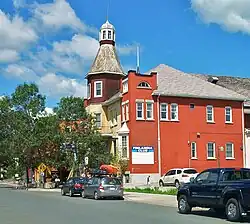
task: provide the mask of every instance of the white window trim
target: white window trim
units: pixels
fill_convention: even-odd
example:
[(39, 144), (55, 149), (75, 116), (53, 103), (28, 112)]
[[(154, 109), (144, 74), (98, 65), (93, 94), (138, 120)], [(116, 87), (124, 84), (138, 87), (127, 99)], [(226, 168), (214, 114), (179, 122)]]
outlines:
[[(178, 110), (179, 112), (178, 108), (178, 104), (176, 103), (171, 103), (170, 108), (170, 120), (173, 121), (179, 121), (179, 115)], [(176, 105), (176, 112), (177, 114), (176, 119), (172, 119), (172, 105)]]
[[(154, 120), (154, 101), (152, 101), (146, 100), (146, 120)], [(152, 112), (151, 110), (152, 114), (152, 117), (150, 118), (147, 117), (148, 105), (149, 104), (153, 105), (152, 106)]]
[(127, 121), (129, 121), (129, 106), (128, 102), (125, 106), (126, 122)]
[[(214, 123), (214, 107), (211, 105), (207, 105), (206, 108), (206, 119), (207, 123)], [(211, 107), (212, 109), (212, 120), (208, 120), (208, 107)]]
[(102, 113), (98, 112), (97, 113), (96, 111), (95, 116), (98, 114), (100, 114), (100, 127), (96, 127), (99, 129), (103, 128), (102, 127)]
[[(208, 160), (213, 159), (211, 160), (216, 159), (216, 147), (215, 142), (208, 142), (207, 145), (206, 149), (207, 147), (207, 158)], [(213, 152), (214, 156), (215, 157), (209, 157), (208, 154), (208, 144), (211, 143), (213, 144), (213, 148), (214, 154)]]
[(89, 100), (91, 97), (91, 83), (89, 83), (88, 86), (89, 91), (89, 95), (87, 96)]
[(122, 80), (122, 84), (123, 83), (128, 81), (128, 78), (124, 78), (126, 79)]
[[(144, 81), (143, 81), (139, 83), (137, 87), (137, 88), (142, 89), (152, 89), (150, 84), (148, 82)], [(143, 83), (147, 83), (145, 84), (149, 86), (139, 86)]]
[[(225, 155), (227, 160), (231, 160), (235, 159), (234, 148), (234, 144), (231, 142), (227, 142), (225, 145)], [(226, 154), (227, 150), (226, 152), (227, 148), (227, 145), (230, 144), (232, 145), (232, 157), (227, 157), (227, 152)]]
[[(225, 123), (231, 124), (232, 122), (233, 124), (232, 113), (232, 107), (228, 106), (226, 107), (225, 108)], [(230, 109), (230, 121), (226, 121), (226, 110), (229, 109)]]
[[(161, 103), (160, 106), (160, 113), (159, 117), (160, 115), (160, 120), (163, 121), (168, 121), (169, 120), (168, 115), (168, 103)], [(166, 118), (162, 118), (162, 105), (166, 105)]]
[[(94, 96), (95, 98), (99, 98), (103, 96), (103, 85), (102, 81), (95, 81), (94, 84)], [(96, 92), (97, 88), (96, 90), (96, 86), (97, 84), (101, 84), (101, 95), (97, 95)]]
[[(128, 91), (128, 79), (124, 80), (122, 82), (122, 93), (127, 93)], [(127, 87), (126, 89), (124, 88), (126, 83)]]
[[(136, 120), (144, 120), (144, 100), (136, 100), (136, 116)], [(142, 103), (142, 117), (140, 118), (137, 117), (138, 113), (137, 112), (138, 112), (137, 107), (137, 103)]]
[[(192, 142), (191, 143), (191, 159), (197, 159), (197, 146), (196, 142)], [(195, 157), (192, 156), (193, 147), (192, 149), (193, 144), (194, 143), (195, 147)]]
[(128, 104), (129, 102), (129, 100), (125, 100), (127, 101), (122, 102), (122, 105)]
[[(121, 158), (124, 159), (129, 159), (129, 135), (125, 134), (123, 134), (123, 135), (122, 134), (120, 138), (121, 144), (120, 142), (121, 146)], [(123, 152), (122, 154), (123, 147), (122, 149), (123, 146), (122, 141), (122, 137), (125, 136), (126, 136), (127, 140), (127, 157), (123, 157)]]
[(123, 104), (122, 107), (122, 122), (125, 122), (126, 118), (125, 115), (126, 117), (125, 104)]

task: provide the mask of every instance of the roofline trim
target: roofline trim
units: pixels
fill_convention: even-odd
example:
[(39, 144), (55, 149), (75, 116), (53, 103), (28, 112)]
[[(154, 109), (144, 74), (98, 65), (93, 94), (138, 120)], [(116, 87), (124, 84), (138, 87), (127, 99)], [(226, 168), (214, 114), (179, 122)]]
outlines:
[(212, 97), (200, 96), (185, 94), (169, 94), (162, 92), (153, 92), (152, 95), (159, 96), (157, 95), (166, 96), (178, 97), (189, 98), (206, 99), (210, 99), (225, 100), (238, 101), (245, 102), (246, 100), (246, 98), (233, 98), (217, 97)]
[(102, 103), (102, 106), (108, 106), (117, 101), (121, 99), (123, 97), (119, 95), (118, 97), (111, 100), (110, 101), (108, 100)]
[(125, 73), (116, 72), (106, 71), (101, 71), (99, 72), (93, 72), (87, 73), (87, 74), (86, 78), (87, 77), (91, 75), (100, 74), (115, 74), (125, 76)]

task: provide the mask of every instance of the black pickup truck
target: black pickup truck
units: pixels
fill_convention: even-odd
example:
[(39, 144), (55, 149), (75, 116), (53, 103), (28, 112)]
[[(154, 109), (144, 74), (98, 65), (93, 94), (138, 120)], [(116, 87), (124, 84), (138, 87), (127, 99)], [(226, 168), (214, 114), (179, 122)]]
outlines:
[(202, 172), (194, 179), (190, 178), (190, 183), (185, 184), (179, 188), (177, 196), (178, 204), (178, 209), (180, 213), (185, 214), (190, 213), (193, 207), (199, 207), (210, 208), (214, 209), (217, 213), (225, 213), (229, 221), (240, 221), (241, 217), (247, 216), (247, 214), (250, 210), (250, 169), (242, 168), (211, 168), (213, 169), (208, 169)]

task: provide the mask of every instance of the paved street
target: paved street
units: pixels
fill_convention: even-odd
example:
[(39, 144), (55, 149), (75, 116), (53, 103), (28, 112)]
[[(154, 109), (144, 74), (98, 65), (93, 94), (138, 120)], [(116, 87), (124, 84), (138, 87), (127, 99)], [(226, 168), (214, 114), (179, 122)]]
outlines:
[(84, 199), (76, 197), (72, 198), (66, 197), (68, 196), (62, 197), (59, 193), (51, 192), (30, 192), (23, 190), (13, 190), (0, 185), (0, 216), (2, 224), (43, 224), (47, 223), (60, 224), (72, 223), (74, 224), (91, 223), (114, 224), (126, 224), (130, 223), (139, 224), (151, 224), (155, 223), (159, 224), (163, 223), (176, 224), (174, 223), (197, 224), (208, 224), (212, 223), (215, 224), (226, 223), (226, 221), (217, 217), (213, 217), (214, 213), (200, 212), (196, 212), (190, 215), (182, 215), (178, 214), (175, 208), (144, 204), (125, 201), (106, 200), (96, 201), (89, 199)]

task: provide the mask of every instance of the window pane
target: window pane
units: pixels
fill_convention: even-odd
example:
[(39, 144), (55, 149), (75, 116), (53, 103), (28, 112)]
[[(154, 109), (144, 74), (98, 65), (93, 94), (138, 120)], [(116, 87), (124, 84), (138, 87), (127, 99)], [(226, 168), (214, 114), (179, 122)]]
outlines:
[(213, 121), (213, 107), (211, 106), (207, 106), (207, 121)]
[(127, 155), (128, 146), (127, 141), (127, 136), (122, 136), (122, 157), (125, 157), (126, 159)]
[(176, 104), (172, 104), (171, 107), (171, 119), (174, 120), (178, 120), (178, 116), (177, 105)]
[(214, 158), (215, 157), (214, 152), (214, 143), (208, 143), (207, 148), (208, 152), (207, 153), (208, 158)]
[(233, 158), (233, 144), (231, 143), (227, 143), (226, 146), (226, 158)]
[(103, 39), (106, 39), (106, 31), (103, 31)]
[(95, 118), (96, 122), (96, 127), (99, 127), (97, 128), (101, 127), (101, 114), (99, 113), (97, 113)]
[(108, 39), (111, 39), (111, 31), (108, 31)]
[(196, 144), (197, 143), (193, 142), (191, 144), (191, 156), (192, 158), (196, 158)]
[(189, 170), (184, 170), (184, 173), (189, 174), (194, 174), (199, 173), (194, 169), (187, 169)]
[(167, 117), (167, 104), (161, 104), (161, 119), (165, 119), (166, 121)]
[(96, 82), (98, 83), (95, 83), (96, 95), (97, 96), (101, 96), (102, 94), (101, 90), (102, 88), (102, 84), (100, 82)]
[(137, 103), (137, 118), (143, 118), (143, 103)]
[(147, 103), (147, 117), (148, 119), (152, 119), (153, 117), (153, 104), (151, 103)]
[(231, 109), (232, 108), (228, 107), (225, 109), (226, 117), (226, 122), (231, 122), (232, 120), (231, 113)]

